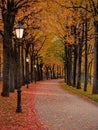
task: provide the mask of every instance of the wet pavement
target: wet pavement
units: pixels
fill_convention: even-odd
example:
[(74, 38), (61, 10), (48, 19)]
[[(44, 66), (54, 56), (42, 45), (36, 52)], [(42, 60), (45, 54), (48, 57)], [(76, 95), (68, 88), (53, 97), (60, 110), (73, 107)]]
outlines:
[(35, 105), (36, 111), (41, 121), (45, 125), (46, 129), (47, 130), (98, 130), (98, 105), (96, 105), (89, 101), (81, 98), (73, 94), (68, 93), (68, 92), (61, 88), (59, 84), (59, 80), (46, 80), (48, 81), (43, 81), (36, 84), (35, 95)]

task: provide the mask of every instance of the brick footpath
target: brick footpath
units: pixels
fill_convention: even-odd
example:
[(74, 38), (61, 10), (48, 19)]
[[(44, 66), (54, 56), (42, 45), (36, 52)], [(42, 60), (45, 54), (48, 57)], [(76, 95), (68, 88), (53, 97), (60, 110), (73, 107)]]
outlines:
[(75, 95), (69, 93), (61, 88), (59, 84), (58, 80), (49, 80), (41, 82), (40, 82), (36, 84), (35, 99), (35, 103), (36, 111), (40, 119), (45, 125), (48, 130), (98, 130), (98, 105), (96, 105), (90, 102)]

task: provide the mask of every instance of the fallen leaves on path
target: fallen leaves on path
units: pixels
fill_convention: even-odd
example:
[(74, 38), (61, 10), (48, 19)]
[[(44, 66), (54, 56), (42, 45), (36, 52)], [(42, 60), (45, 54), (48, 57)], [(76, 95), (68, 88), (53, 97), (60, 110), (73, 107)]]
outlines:
[[(14, 130), (45, 130), (44, 126), (40, 121), (36, 113), (34, 103), (34, 96), (33, 91), (35, 91), (35, 87), (34, 84), (30, 84), (29, 87), (30, 88), (27, 88), (23, 86), (22, 89), (22, 113), (16, 113), (17, 99), (17, 94), (16, 90), (15, 92), (10, 94), (10, 97), (1, 97), (0, 95), (0, 130), (9, 130), (7, 129)], [(1, 89), (0, 87), (0, 91), (1, 93)]]

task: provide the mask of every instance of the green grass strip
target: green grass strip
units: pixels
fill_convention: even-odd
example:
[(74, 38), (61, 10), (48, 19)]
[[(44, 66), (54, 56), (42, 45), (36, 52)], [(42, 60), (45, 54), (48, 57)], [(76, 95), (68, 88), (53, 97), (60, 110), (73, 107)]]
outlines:
[(82, 97), (84, 96), (89, 98), (96, 102), (98, 102), (98, 94), (92, 94), (92, 87), (93, 86), (89, 85), (88, 84), (87, 91), (84, 91), (83, 88), (83, 84), (81, 84), (81, 89), (76, 89), (76, 87), (69, 86), (65, 83), (63, 81), (59, 83), (61, 84), (61, 86), (66, 90), (70, 92), (78, 95)]

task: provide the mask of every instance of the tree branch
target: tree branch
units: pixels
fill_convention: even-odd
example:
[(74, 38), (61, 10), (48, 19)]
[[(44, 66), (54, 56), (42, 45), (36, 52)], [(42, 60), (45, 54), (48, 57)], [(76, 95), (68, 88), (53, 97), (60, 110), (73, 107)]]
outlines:
[(62, 7), (68, 9), (73, 9), (71, 8), (75, 9), (79, 9), (77, 8), (83, 9), (89, 12), (90, 14), (92, 11), (87, 9), (87, 8), (80, 5), (79, 6), (75, 6), (73, 2), (71, 1), (70, 1), (72, 4), (72, 6), (69, 6), (63, 5), (55, 0), (56, 3)]
[(2, 30), (0, 30), (0, 34), (3, 38), (4, 35)]

